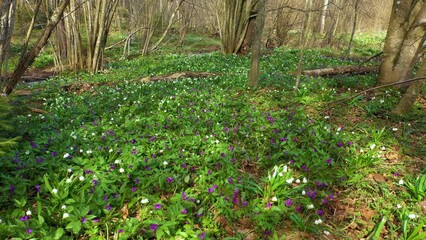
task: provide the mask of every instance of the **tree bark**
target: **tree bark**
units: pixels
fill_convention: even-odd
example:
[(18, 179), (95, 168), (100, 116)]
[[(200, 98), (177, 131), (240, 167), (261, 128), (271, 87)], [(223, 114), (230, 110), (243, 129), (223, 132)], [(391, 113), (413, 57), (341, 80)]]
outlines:
[(262, 38), (263, 30), (265, 22), (265, 0), (259, 0), (257, 4), (257, 10), (258, 16), (256, 17), (255, 28), (255, 33), (253, 41), (251, 61), (251, 66), (249, 74), (249, 86), (252, 87), (257, 87), (259, 79), (260, 71), (259, 72), (260, 67), (261, 49), (262, 41), (261, 43)]
[[(405, 114), (411, 111), (412, 107), (414, 104), (417, 98), (421, 92), (426, 82), (426, 80), (420, 80), (422, 81), (418, 81), (411, 83), (406, 92), (403, 96), (398, 105), (393, 111), (393, 113), (398, 114)], [(426, 61), (424, 58), (422, 62), (423, 63), (421, 63), (417, 72), (416, 77), (426, 77)]]
[(6, 95), (10, 95), (18, 83), (20, 79), (29, 66), (33, 63), (35, 59), (41, 50), (46, 44), (51, 34), (62, 17), (65, 9), (69, 4), (71, 0), (64, 0), (61, 5), (57, 8), (55, 10), (49, 21), (42, 34), (33, 48), (22, 57), (21, 58), (18, 64), (12, 75), (11, 79), (7, 80), (5, 86), (1, 88), (1, 93)]
[(225, 54), (231, 54), (239, 52), (247, 32), (248, 25), (251, 15), (253, 8), (258, 0), (220, 0), (220, 4), (218, 4), (217, 19), (221, 41), (222, 51)]
[(320, 34), (324, 34), (325, 25), (326, 21), (327, 12), (328, 10), (329, 0), (324, 0), (323, 5), (322, 12), (321, 12), (320, 29)]
[(390, 20), (383, 53), (378, 83), (379, 85), (396, 82), (410, 78), (412, 75), (413, 66), (417, 60), (417, 54), (421, 48), (424, 42), (423, 36), (425, 36), (424, 18), (426, 20), (426, 4), (424, 1), (414, 0), (410, 0), (402, 1), (394, 0), (391, 18)]
[(379, 71), (379, 67), (377, 66), (362, 67), (358, 66), (342, 66), (340, 67), (328, 68), (309, 70), (302, 71), (302, 75), (318, 77), (316, 76), (329, 76), (336, 75), (349, 74), (353, 75), (358, 74), (365, 74), (376, 73)]
[(304, 53), (308, 40), (307, 34), (308, 30), (308, 24), (310, 21), (312, 4), (312, 0), (306, 0), (305, 5), (305, 17), (304, 22), (302, 27), (302, 31), (300, 36), (301, 48), (299, 54), (299, 59), (297, 67), (296, 83), (295, 88), (298, 89), (300, 85), (301, 81), (301, 75), (303, 68)]
[(2, 0), (0, 7), (0, 87), (4, 80), (2, 77), (2, 72), (7, 73), (7, 64), (10, 51), (11, 42), (14, 25), (16, 4), (16, 0)]

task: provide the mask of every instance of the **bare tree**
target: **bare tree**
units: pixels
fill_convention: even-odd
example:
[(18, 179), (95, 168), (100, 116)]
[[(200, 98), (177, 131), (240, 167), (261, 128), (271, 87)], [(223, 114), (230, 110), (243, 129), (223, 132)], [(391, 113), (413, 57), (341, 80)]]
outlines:
[(261, 53), (262, 38), (263, 30), (265, 22), (265, 0), (259, 0), (256, 7), (257, 11), (257, 15), (255, 25), (255, 33), (253, 41), (251, 61), (251, 66), (249, 74), (249, 86), (252, 87), (256, 87), (258, 84), (259, 77), (260, 73), (259, 73)]
[(37, 56), (41, 50), (47, 43), (51, 34), (54, 30), (61, 19), (64, 11), (66, 7), (68, 7), (70, 0), (63, 0), (60, 6), (57, 7), (53, 13), (42, 34), (37, 41), (33, 48), (22, 56), (10, 79), (6, 80), (0, 90), (0, 93), (4, 95), (8, 95), (12, 93), (13, 89), (15, 88), (19, 81), (22, 76), (27, 69), (34, 61)]
[(256, 16), (252, 16), (253, 10), (257, 1), (258, 0), (220, 0), (218, 6), (217, 15), (217, 19), (221, 41), (222, 49), (223, 54), (230, 54), (239, 52), (245, 38), (251, 18)]
[(7, 74), (7, 65), (10, 49), (12, 36), (14, 25), (15, 18), (16, 0), (2, 0), (0, 3), (0, 85), (3, 80), (3, 72)]
[(418, 53), (420, 52), (424, 42), (424, 37), (426, 33), (425, 21), (426, 17), (426, 2), (419, 0), (408, 0), (404, 1), (394, 0), (392, 12), (384, 47), (378, 83), (380, 85), (402, 81), (411, 77), (413, 71), (413, 67), (418, 58)]

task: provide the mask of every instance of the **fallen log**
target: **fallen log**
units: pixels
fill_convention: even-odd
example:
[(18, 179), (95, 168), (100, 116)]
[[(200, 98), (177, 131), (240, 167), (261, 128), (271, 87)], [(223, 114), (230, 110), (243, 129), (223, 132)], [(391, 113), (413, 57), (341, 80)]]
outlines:
[(179, 78), (203, 78), (212, 76), (216, 76), (218, 75), (217, 73), (203, 72), (176, 72), (178, 73), (174, 73), (166, 75), (158, 76), (146, 77), (138, 79), (139, 81), (143, 83), (153, 81), (160, 81), (162, 80), (167, 81), (171, 81), (175, 80)]
[(365, 74), (378, 73), (379, 71), (379, 67), (377, 66), (339, 66), (341, 67), (326, 68), (302, 71), (302, 75), (318, 77), (319, 76), (325, 76), (340, 75), (349, 74), (354, 75)]

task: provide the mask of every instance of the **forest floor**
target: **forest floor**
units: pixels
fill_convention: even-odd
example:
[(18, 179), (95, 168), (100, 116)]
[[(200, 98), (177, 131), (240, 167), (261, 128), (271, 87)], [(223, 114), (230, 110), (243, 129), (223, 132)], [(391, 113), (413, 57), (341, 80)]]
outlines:
[[(298, 50), (283, 48), (272, 49), (262, 58), (260, 86), (254, 90), (247, 87), (250, 60), (249, 56), (223, 55), (218, 52), (201, 52), (191, 46), (195, 41), (188, 41), (193, 52), (174, 53), (172, 49), (145, 57), (136, 55), (128, 60), (117, 60), (113, 54), (102, 72), (94, 75), (82, 72), (58, 75), (34, 84), (21, 84), (13, 101), (17, 109), (15, 124), (17, 134), (24, 137), (18, 147), (0, 161), (2, 190), (7, 193), (0, 201), (0, 237), (75, 239), (122, 239), (142, 237), (148, 239), (419, 239), (425, 238), (426, 176), (426, 116), (425, 95), (420, 96), (411, 113), (404, 116), (390, 114), (402, 95), (399, 89), (387, 89), (362, 95), (342, 102), (336, 102), (375, 85), (377, 74), (339, 75), (331, 77), (303, 77), (301, 89), (294, 90)], [(360, 64), (365, 58), (344, 58), (329, 49), (307, 49), (304, 69), (313, 69)], [(40, 79), (49, 73), (34, 71), (30, 75)], [(209, 48), (202, 44), (202, 49), (218, 49), (216, 44)]]

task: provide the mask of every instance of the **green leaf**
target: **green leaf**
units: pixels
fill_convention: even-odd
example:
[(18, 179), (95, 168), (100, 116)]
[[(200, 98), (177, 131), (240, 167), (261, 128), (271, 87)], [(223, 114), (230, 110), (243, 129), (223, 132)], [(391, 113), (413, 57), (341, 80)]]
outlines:
[(82, 225), (80, 221), (72, 221), (74, 222), (70, 222), (66, 227), (67, 230), (71, 230), (74, 234), (78, 234), (80, 230)]
[(58, 228), (55, 232), (54, 240), (55, 239), (59, 239), (63, 236), (64, 232), (64, 229), (62, 228)]

